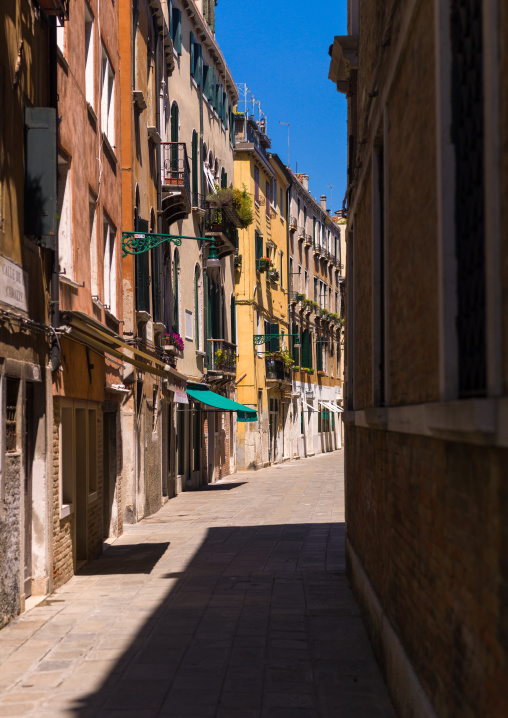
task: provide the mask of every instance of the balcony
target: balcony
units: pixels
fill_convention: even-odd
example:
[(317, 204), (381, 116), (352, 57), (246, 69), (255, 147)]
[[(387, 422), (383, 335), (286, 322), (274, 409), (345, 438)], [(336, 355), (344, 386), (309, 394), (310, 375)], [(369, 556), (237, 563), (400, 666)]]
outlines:
[(312, 246), (313, 242), (312, 236), (309, 234), (305, 234), (304, 237), (304, 241), (307, 246)]
[(207, 346), (207, 359), (206, 363), (208, 372), (224, 374), (236, 375), (236, 367), (237, 357), (236, 352), (237, 346), (222, 339), (208, 339)]
[(188, 216), (191, 210), (190, 173), (186, 147), (186, 143), (172, 142), (161, 143), (162, 169), (162, 208), (165, 218), (169, 225)]
[(206, 204), (205, 195), (192, 191), (192, 212), (196, 212), (197, 214), (204, 215), (206, 208)]
[(290, 232), (294, 232), (297, 228), (297, 219), (294, 217), (290, 217), (290, 221), (289, 226)]
[(305, 240), (306, 234), (305, 229), (302, 227), (298, 227), (297, 229), (298, 239), (301, 240)]
[(286, 367), (283, 360), (271, 357), (265, 357), (266, 379), (266, 383), (275, 383), (284, 382), (291, 383), (292, 379), (290, 367)]
[(238, 231), (237, 226), (230, 215), (237, 215), (232, 208), (226, 207), (215, 207), (208, 202), (205, 212), (205, 236), (214, 238), (219, 258), (221, 258), (236, 253), (238, 249)]

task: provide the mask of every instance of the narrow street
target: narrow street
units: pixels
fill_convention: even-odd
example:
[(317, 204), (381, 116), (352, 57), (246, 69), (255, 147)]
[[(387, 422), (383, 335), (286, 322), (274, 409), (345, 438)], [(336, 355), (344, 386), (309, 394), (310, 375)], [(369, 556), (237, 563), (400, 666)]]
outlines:
[(102, 556), (48, 599), (0, 631), (0, 716), (131, 718), (208, 718), (393, 718), (394, 713), (345, 575), (343, 452), (336, 452), (255, 472), (243, 472), (209, 488), (182, 494), (167, 503), (155, 516), (125, 529), (125, 533)]

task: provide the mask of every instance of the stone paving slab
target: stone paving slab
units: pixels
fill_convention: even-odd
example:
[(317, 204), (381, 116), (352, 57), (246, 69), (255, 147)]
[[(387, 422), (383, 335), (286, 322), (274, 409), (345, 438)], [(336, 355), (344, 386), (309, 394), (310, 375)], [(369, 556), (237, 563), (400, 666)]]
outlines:
[(269, 718), (396, 718), (345, 575), (343, 453), (335, 452), (258, 471), (239, 473), (216, 485), (177, 496), (154, 515), (134, 526), (126, 526), (124, 535), (108, 547), (105, 553), (49, 598), (0, 631), (0, 716), (35, 716), (45, 718)]

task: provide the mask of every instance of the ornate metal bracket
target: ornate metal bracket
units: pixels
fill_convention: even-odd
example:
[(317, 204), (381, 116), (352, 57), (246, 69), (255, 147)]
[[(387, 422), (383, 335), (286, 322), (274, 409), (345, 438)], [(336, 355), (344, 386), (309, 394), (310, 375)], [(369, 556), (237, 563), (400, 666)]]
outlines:
[(300, 335), (296, 334), (264, 334), (260, 335), (253, 335), (253, 342), (254, 346), (264, 344), (272, 339), (279, 337), (279, 338), (284, 337), (297, 337)]
[(209, 238), (190, 236), (185, 236), (165, 234), (136, 232), (122, 232), (122, 244), (123, 258), (129, 254), (136, 255), (141, 254), (150, 250), (165, 242), (171, 242), (180, 247), (183, 239), (188, 239), (206, 241), (210, 242)]

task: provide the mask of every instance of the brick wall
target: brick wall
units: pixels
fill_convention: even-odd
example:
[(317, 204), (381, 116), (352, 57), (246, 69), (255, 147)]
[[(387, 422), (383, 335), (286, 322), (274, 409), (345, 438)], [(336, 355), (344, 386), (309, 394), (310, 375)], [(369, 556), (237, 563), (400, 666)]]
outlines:
[(388, 192), (389, 232), (389, 294), (390, 404), (395, 405), (438, 400), (438, 300), (436, 158), (434, 39), (429, 29), (433, 27), (433, 3), (420, 3), (411, 35), (400, 62), (400, 68), (392, 86), (388, 108), (389, 125), (387, 158), (389, 175)]
[(58, 397), (54, 397), (53, 414), (54, 419), (53, 424), (53, 587), (56, 589), (70, 579), (74, 574), (73, 538), (74, 534), (74, 514), (60, 520), (60, 479), (59, 475), (60, 465), (60, 442), (59, 438), (60, 422), (60, 402)]
[(485, 716), (503, 718), (508, 714), (508, 695), (504, 688), (508, 667), (508, 621), (506, 609), (508, 590), (508, 527), (504, 519), (508, 506), (505, 477), (508, 464), (508, 450), (476, 446), (346, 426), (347, 473), (348, 540), (359, 557), (390, 622), (402, 643), (429, 698), (439, 716)]
[(364, 191), (359, 204), (354, 241), (355, 283), (356, 312), (357, 320), (354, 327), (355, 337), (354, 378), (356, 408), (363, 408), (371, 405), (372, 401), (372, 259), (371, 237), (372, 231), (372, 198), (370, 190), (370, 181), (367, 185), (368, 190)]

